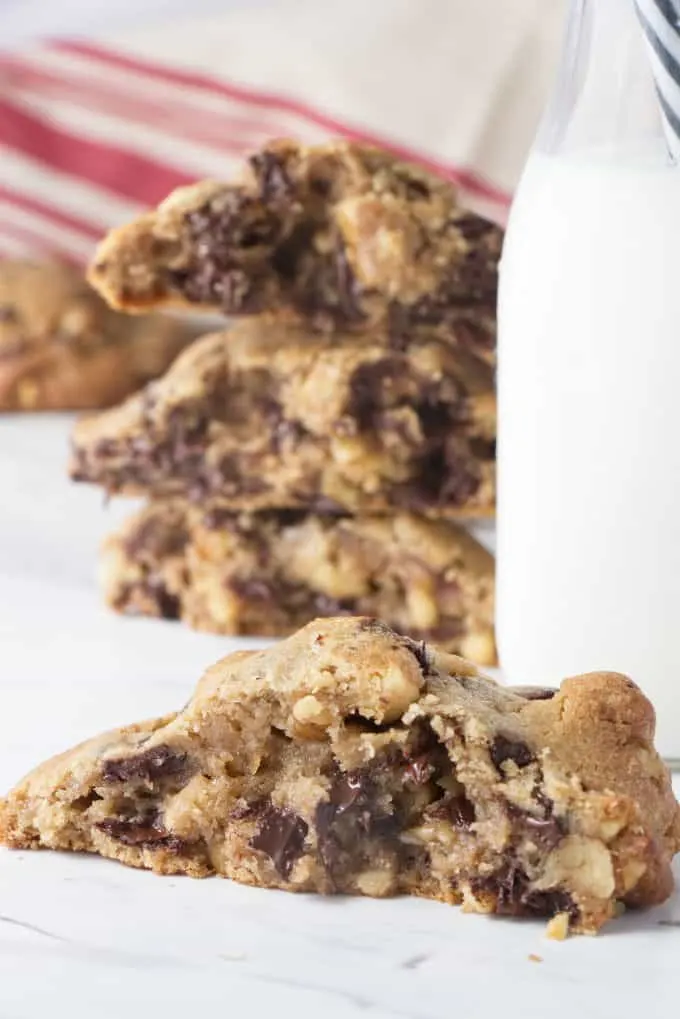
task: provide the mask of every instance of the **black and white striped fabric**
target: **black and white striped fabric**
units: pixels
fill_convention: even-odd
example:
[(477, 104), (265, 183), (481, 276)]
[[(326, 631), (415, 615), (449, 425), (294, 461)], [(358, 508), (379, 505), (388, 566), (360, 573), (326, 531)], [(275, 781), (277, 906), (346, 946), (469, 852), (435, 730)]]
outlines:
[(667, 141), (672, 155), (680, 160), (680, 0), (636, 0), (638, 16), (644, 32), (648, 46), (656, 88), (662, 112)]

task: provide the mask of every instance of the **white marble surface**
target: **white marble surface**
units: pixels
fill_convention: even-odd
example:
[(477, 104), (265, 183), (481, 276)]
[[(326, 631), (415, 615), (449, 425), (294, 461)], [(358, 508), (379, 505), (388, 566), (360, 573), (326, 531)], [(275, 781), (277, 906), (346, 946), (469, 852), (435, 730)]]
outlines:
[[(0, 1019), (36, 1019), (45, 1015), (105, 1019), (161, 1014), (164, 1019), (184, 1019), (210, 1009), (227, 1016), (356, 1019), (566, 1019), (575, 1015), (596, 1019), (644, 1015), (645, 1019), (674, 1015), (680, 986), (680, 897), (649, 913), (627, 916), (598, 938), (573, 938), (562, 944), (546, 940), (543, 924), (464, 916), (456, 909), (426, 902), (323, 899), (243, 888), (225, 881), (160, 878), (97, 859), (0, 851)], [(183, 702), (202, 669), (236, 642), (194, 634), (169, 623), (117, 619), (99, 607), (93, 573), (97, 541), (128, 508), (121, 502), (104, 511), (100, 493), (65, 481), (67, 419), (51, 418), (0, 419), (0, 789), (5, 789), (33, 764), (97, 730), (176, 707)]]

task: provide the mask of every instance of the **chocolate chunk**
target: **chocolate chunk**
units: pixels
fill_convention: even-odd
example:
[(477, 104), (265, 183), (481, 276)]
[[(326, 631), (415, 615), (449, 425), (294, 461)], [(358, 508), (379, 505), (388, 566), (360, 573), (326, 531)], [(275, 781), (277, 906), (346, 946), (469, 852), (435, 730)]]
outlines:
[(515, 842), (525, 839), (539, 845), (546, 851), (551, 850), (561, 841), (566, 832), (561, 820), (552, 814), (552, 803), (548, 800), (550, 811), (544, 818), (520, 809), (512, 804), (508, 804), (508, 812), (512, 821), (513, 837)]
[(96, 802), (101, 801), (103, 797), (98, 794), (95, 790), (91, 790), (86, 795), (79, 797), (72, 801), (70, 805), (73, 809), (84, 812)]
[(578, 921), (579, 911), (577, 906), (568, 892), (558, 888), (545, 891), (533, 891), (526, 893), (522, 901), (524, 911), (523, 915), (542, 916), (554, 916), (560, 913), (567, 913), (573, 921)]
[[(298, 278), (304, 258), (313, 248), (314, 226), (304, 221), (295, 224), (288, 234), (272, 253), (269, 267), (276, 275), (280, 284), (290, 295), (292, 302), (303, 303), (309, 301), (309, 306), (306, 310), (313, 311), (314, 307), (311, 302), (316, 293), (312, 284), (314, 277), (307, 279), (305, 275), (302, 282), (303, 288), (298, 294), (295, 290), (295, 286), (300, 286), (301, 282)], [(310, 292), (308, 296), (305, 286)]]
[(133, 780), (138, 780), (150, 782), (170, 777), (182, 776), (187, 772), (189, 759), (187, 754), (164, 744), (160, 744), (129, 757), (108, 760), (103, 763), (102, 778), (104, 782), (125, 782)]
[(161, 618), (172, 621), (180, 620), (181, 616), (181, 601), (177, 596), (169, 592), (163, 581), (156, 577), (152, 576), (146, 579), (145, 588), (147, 595), (155, 601), (158, 609), (158, 614)]
[(361, 731), (377, 733), (389, 731), (392, 727), (391, 723), (379, 723), (372, 719), (365, 717), (358, 712), (354, 712), (345, 717), (345, 724), (349, 727), (358, 727)]
[(554, 808), (554, 803), (543, 791), (537, 783), (532, 790), (532, 797), (538, 806), (543, 809), (543, 816), (546, 817), (552, 816)]
[(345, 413), (355, 419), (360, 429), (370, 428), (374, 423), (375, 415), (384, 405), (383, 391), (385, 386), (393, 381), (399, 370), (399, 364), (395, 359), (381, 358), (380, 360), (359, 365), (354, 371), (348, 381), (349, 396)]
[(259, 520), (271, 520), (279, 527), (296, 527), (301, 524), (306, 520), (308, 515), (306, 509), (270, 509), (270, 511), (264, 509), (257, 515)]
[(263, 604), (272, 604), (276, 602), (278, 597), (276, 588), (274, 584), (261, 578), (251, 577), (235, 577), (230, 580), (229, 585), (230, 589), (239, 597), (245, 600), (256, 602)]
[[(425, 640), (417, 641), (410, 637), (400, 634), (398, 636), (402, 646), (406, 648), (416, 659), (424, 676), (437, 675), (437, 670), (433, 668), (430, 657), (430, 650)], [(381, 620), (373, 617), (363, 617), (359, 624), (359, 629), (390, 637), (395, 637), (395, 631), (387, 624)]]
[(96, 458), (106, 458), (120, 454), (120, 448), (118, 443), (115, 439), (107, 438), (100, 438), (96, 443), (93, 452), (93, 456)]
[(441, 388), (439, 384), (421, 387), (421, 398), (416, 405), (416, 409), (423, 434), (428, 439), (440, 440), (454, 424), (461, 423), (464, 419), (464, 410), (466, 406), (462, 394), (456, 399), (450, 398), (446, 400), (442, 398)]
[(522, 824), (526, 830), (529, 839), (543, 846), (546, 850), (554, 848), (562, 839), (564, 835), (563, 827), (559, 819), (553, 816), (548, 818), (539, 818), (527, 813), (522, 820)]
[(314, 820), (317, 836), (318, 853), (322, 864), (327, 873), (331, 875), (339, 869), (343, 853), (343, 848), (338, 835), (334, 830), (334, 824), (338, 813), (334, 805), (330, 802), (322, 802), (317, 805)]
[(125, 546), (128, 555), (137, 560), (141, 555), (146, 554), (154, 558), (161, 558), (180, 554), (184, 550), (189, 537), (186, 529), (175, 521), (167, 523), (160, 519), (151, 517), (146, 519), (142, 523), (126, 541)]
[[(428, 723), (422, 722), (415, 725), (410, 734), (407, 747), (404, 751), (400, 751), (401, 758), (395, 761), (396, 766), (403, 769), (404, 782), (418, 786), (423, 786), (432, 781), (435, 782), (445, 776), (450, 777), (452, 773), (452, 764), (446, 749)], [(441, 790), (432, 785), (431, 791), (442, 797)], [(389, 747), (386, 754), (390, 753)]]
[(233, 577), (229, 582), (229, 587), (236, 595), (244, 600), (275, 606), (284, 605), (291, 614), (297, 613), (308, 618), (315, 616), (339, 616), (353, 614), (357, 606), (352, 599), (335, 599), (322, 593), (316, 592), (304, 584), (288, 583), (275, 576), (264, 576)]
[(425, 753), (410, 759), (404, 773), (406, 780), (418, 786), (426, 784), (436, 771), (434, 762), (429, 754)]
[(269, 804), (261, 818), (259, 830), (249, 843), (251, 847), (264, 853), (270, 857), (276, 870), (284, 879), (288, 879), (295, 863), (303, 852), (304, 842), (308, 832), (308, 825), (302, 818), (290, 811), (281, 809)]
[(224, 531), (235, 534), (241, 537), (258, 536), (258, 528), (261, 523), (272, 522), (275, 526), (283, 528), (291, 527), (301, 524), (306, 518), (308, 514), (305, 510), (288, 509), (276, 510), (263, 510), (258, 512), (255, 518), (246, 512), (241, 512), (219, 507), (213, 507), (204, 514), (202, 520), (204, 526), (209, 529)]
[(0, 304), (0, 322), (4, 322), (13, 323), (19, 320), (18, 312), (15, 306), (8, 304)]
[(557, 689), (544, 687), (532, 686), (509, 686), (507, 689), (511, 692), (527, 700), (548, 700), (553, 698), (557, 694)]
[(431, 510), (433, 506), (460, 506), (469, 500), (478, 490), (480, 483), (477, 462), (470, 449), (463, 444), (450, 441), (443, 446), (438, 446), (420, 460), (417, 477), (401, 486), (395, 487), (394, 498), (396, 502), (413, 511)]
[(483, 439), (477, 437), (473, 437), (469, 439), (468, 447), (469, 451), (475, 459), (483, 461), (493, 461), (496, 457), (496, 442), (491, 440)]
[(497, 769), (501, 770), (501, 765), (506, 761), (511, 760), (519, 767), (525, 767), (535, 759), (533, 754), (529, 747), (521, 741), (509, 738), (499, 733), (494, 739), (490, 748), (490, 755), (493, 762)]
[(496, 339), (495, 331), (487, 326), (483, 326), (468, 320), (457, 320), (452, 325), (452, 331), (455, 337), (456, 343), (461, 348), (474, 354), (487, 352), (494, 349)]
[(271, 441), (272, 449), (279, 454), (285, 448), (297, 446), (309, 433), (302, 423), (296, 420), (291, 420), (281, 419), (276, 423), (272, 429), (272, 437)]
[(495, 910), (499, 915), (522, 916), (546, 916), (550, 917), (562, 912), (568, 913), (573, 920), (578, 919), (578, 909), (568, 892), (559, 888), (544, 890), (531, 890), (528, 876), (515, 861), (508, 863), (495, 874), (488, 878), (472, 880), (471, 885), (476, 893), (490, 893), (496, 897)]
[(264, 150), (249, 157), (249, 163), (258, 182), (261, 196), (265, 202), (292, 198), (295, 194), (295, 185), (286, 170), (285, 164), (278, 155), (270, 151)]
[[(286, 219), (241, 189), (234, 188), (222, 194), (199, 210), (194, 210), (186, 216), (185, 223), (193, 248), (199, 253), (193, 265), (186, 269), (167, 272), (170, 285), (178, 289), (192, 302), (220, 304), (225, 311), (231, 313), (260, 311), (265, 300), (266, 257), (286, 233)], [(252, 262), (253, 248), (263, 248), (262, 264)], [(248, 270), (239, 263), (247, 258)]]
[(424, 199), (429, 199), (431, 194), (429, 186), (423, 181), (414, 177), (410, 177), (405, 183), (406, 187), (406, 197), (411, 200)]
[(462, 794), (448, 794), (429, 807), (427, 812), (429, 816), (446, 820), (459, 830), (469, 830), (472, 824), (476, 819), (475, 805)]
[(207, 510), (202, 517), (202, 523), (207, 529), (231, 533), (241, 538), (254, 538), (258, 541), (258, 528), (261, 523), (271, 521), (275, 526), (286, 527), (293, 526), (302, 522), (307, 515), (305, 510), (267, 510), (259, 511), (254, 517), (246, 511), (243, 512), (218, 506)]
[(495, 307), (498, 287), (498, 264), (502, 235), (499, 229), (492, 224), (481, 221), (473, 216), (462, 217), (448, 225), (452, 232), (465, 235), (469, 245), (468, 250), (462, 254), (458, 250), (449, 265), (443, 283), (434, 291), (416, 301), (407, 311), (408, 320), (414, 324), (448, 325), (455, 334), (456, 325), (460, 320), (460, 308), (473, 305), (492, 314)]
[(333, 188), (332, 181), (327, 177), (315, 177), (311, 176), (309, 182), (309, 188), (312, 193), (318, 197), (323, 198), (327, 198), (331, 195)]
[(263, 815), (267, 811), (270, 801), (266, 798), (260, 798), (253, 801), (242, 801), (234, 807), (230, 814), (231, 819), (235, 820), (252, 819)]
[(248, 194), (245, 190), (235, 187), (221, 193), (201, 209), (187, 214), (185, 221), (189, 232), (197, 242), (196, 249), (202, 256), (207, 254), (206, 264), (211, 264), (215, 269), (229, 272), (238, 266), (238, 257), (241, 250), (264, 244), (272, 245), (280, 240), (284, 227), (281, 217), (274, 209), (262, 203), (261, 199)]
[(203, 514), (202, 523), (207, 529), (212, 530), (227, 531), (239, 535), (247, 533), (248, 527), (243, 528), (241, 515), (231, 510), (214, 507)]
[(408, 348), (411, 338), (413, 325), (409, 309), (398, 303), (393, 302), (388, 306), (387, 317), (387, 345), (391, 350), (402, 352)]
[[(461, 506), (473, 497), (479, 488), (480, 480), (478, 473), (477, 458), (471, 449), (464, 451), (455, 450), (448, 448), (443, 453), (441, 458), (435, 457), (429, 460), (425, 476), (429, 484), (436, 483), (436, 497), (440, 505)], [(438, 485), (435, 481), (436, 475), (432, 474), (433, 469), (438, 470), (438, 464), (442, 464), (442, 472), (438, 477)]]
[(413, 654), (417, 661), (424, 677), (437, 675), (437, 671), (433, 666), (431, 660), (430, 653), (425, 641), (418, 642), (408, 637), (404, 636), (402, 639), (403, 645)]
[[(267, 490), (267, 484), (254, 474), (249, 474), (245, 468), (243, 461), (236, 454), (229, 454), (222, 458), (206, 479), (209, 490), (221, 491), (228, 490), (233, 494), (258, 494)], [(202, 459), (198, 465), (198, 471), (202, 470), (203, 464)]]
[(471, 242), (475, 242), (498, 232), (498, 228), (490, 221), (472, 212), (467, 212), (455, 218), (455, 226), (467, 241)]
[(156, 812), (148, 815), (125, 818), (108, 818), (96, 824), (96, 828), (122, 844), (133, 847), (149, 849), (164, 849), (177, 854), (183, 854), (190, 850), (192, 846), (190, 842), (166, 830)]
[(336, 815), (343, 812), (356, 803), (362, 791), (362, 780), (360, 774), (351, 772), (341, 776), (334, 784), (331, 789), (329, 802), (334, 806)]
[(336, 318), (339, 323), (354, 324), (362, 322), (365, 316), (361, 306), (361, 289), (350, 265), (344, 247), (339, 245), (335, 253), (334, 263), (337, 298)]
[(383, 357), (378, 360), (361, 364), (354, 371), (349, 380), (349, 399), (344, 412), (355, 420), (360, 430), (374, 429), (384, 408), (393, 403), (397, 386), (404, 373), (403, 363), (395, 357)]
[[(319, 853), (322, 863), (331, 879), (345, 867), (356, 865), (357, 858), (363, 862), (366, 839), (386, 840), (393, 843), (399, 830), (399, 819), (380, 802), (380, 789), (368, 769), (364, 769), (340, 774), (331, 787), (328, 800), (318, 804), (315, 813), (315, 823)], [(373, 771), (377, 773), (381, 767), (389, 767), (389, 763), (385, 760), (373, 763)]]
[(390, 355), (357, 366), (349, 381), (349, 397), (344, 411), (345, 417), (338, 423), (341, 432), (352, 434), (359, 430), (388, 431), (395, 430), (406, 442), (414, 440), (411, 431), (396, 412), (405, 407), (416, 412), (421, 430), (426, 440), (434, 439), (441, 443), (445, 441), (453, 424), (462, 421), (466, 408), (465, 395), (456, 381), (448, 376), (433, 382), (413, 373), (412, 368), (397, 355)]

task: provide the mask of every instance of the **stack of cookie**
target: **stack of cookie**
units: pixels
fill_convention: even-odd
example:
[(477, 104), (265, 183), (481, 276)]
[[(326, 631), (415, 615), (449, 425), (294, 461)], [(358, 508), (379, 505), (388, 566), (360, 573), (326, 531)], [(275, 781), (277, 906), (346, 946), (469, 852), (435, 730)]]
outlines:
[(239, 184), (205, 182), (172, 194), (159, 209), (112, 233), (99, 249), (89, 278), (112, 306), (134, 313), (167, 303), (220, 312), (238, 320), (232, 328), (199, 339), (164, 376), (116, 409), (80, 422), (74, 434), (72, 476), (124, 494), (145, 495), (150, 501), (104, 548), (104, 580), (108, 601), (119, 610), (183, 618), (195, 627), (226, 633), (282, 635), (317, 615), (360, 614), (380, 617), (400, 631), (488, 663), (493, 660), (493, 560), (455, 521), (493, 513), (495, 416), (493, 372), (497, 270), (502, 234), (493, 224), (460, 208), (450, 185), (381, 151), (344, 142), (308, 148), (280, 141), (251, 157)]

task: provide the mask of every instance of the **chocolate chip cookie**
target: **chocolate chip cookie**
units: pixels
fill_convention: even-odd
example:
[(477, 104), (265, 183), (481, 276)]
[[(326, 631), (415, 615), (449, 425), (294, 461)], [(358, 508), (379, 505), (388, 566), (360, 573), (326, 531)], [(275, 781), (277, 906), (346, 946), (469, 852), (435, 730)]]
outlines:
[(381, 513), (396, 508), (437, 516), (484, 516), (494, 511), (495, 401), (491, 368), (474, 358), (465, 357), (440, 340), (414, 339), (402, 349), (391, 349), (381, 329), (364, 335), (319, 333), (261, 316), (239, 322), (232, 330), (204, 337), (183, 354), (166, 375), (119, 407), (80, 422), (74, 431), (71, 473), (76, 480), (98, 483), (112, 492), (185, 497), (195, 501), (219, 500), (231, 511), (300, 508), (313, 512)]
[(267, 312), (291, 314), (319, 327), (363, 330), (381, 322), (398, 343), (420, 324), (427, 324), (453, 345), (493, 361), (495, 345), (495, 309), (502, 230), (460, 206), (454, 186), (381, 150), (341, 140), (309, 148), (288, 140), (270, 143), (247, 160), (240, 182), (227, 184), (209, 180), (174, 192), (158, 209), (111, 233), (97, 251), (89, 279), (114, 307), (136, 311), (167, 303), (218, 309), (231, 316)]
[(631, 907), (662, 902), (673, 888), (670, 860), (680, 844), (680, 820), (668, 773), (653, 748), (654, 710), (634, 684), (619, 674), (597, 673), (565, 680), (558, 691), (501, 688), (462, 659), (433, 651), (368, 618), (318, 620), (269, 650), (231, 654), (207, 671), (189, 703), (177, 714), (107, 733), (45, 763), (26, 777), (0, 804), (0, 840), (9, 847), (66, 849), (93, 852), (160, 873), (219, 874), (248, 884), (298, 891), (388, 896), (404, 892), (462, 905), (470, 911), (518, 916), (558, 916), (578, 931), (595, 931), (616, 914), (619, 901)]
[(148, 316), (137, 321), (111, 311), (74, 268), (55, 262), (38, 263), (0, 260), (0, 411), (96, 409), (109, 406), (125, 398), (145, 383), (161, 374), (195, 334), (178, 321), (162, 316)]
[(107, 602), (120, 612), (182, 619), (197, 629), (227, 634), (286, 635), (318, 616), (369, 615), (383, 619), (401, 633), (427, 640), (486, 665), (496, 663), (493, 625), (494, 567), (493, 557), (461, 528), (444, 521), (432, 521), (401, 512), (389, 517), (331, 517), (295, 512), (238, 514), (192, 506), (177, 500), (147, 505), (105, 542), (101, 574)]

